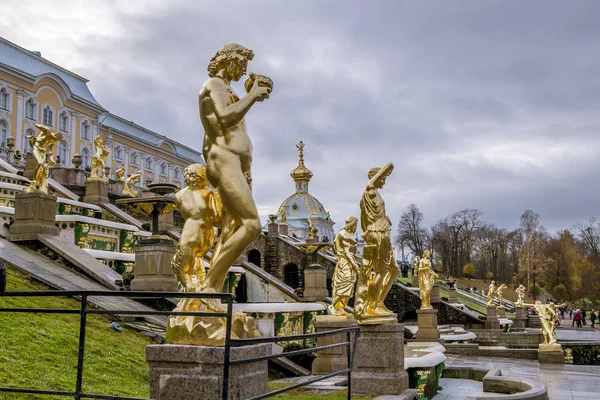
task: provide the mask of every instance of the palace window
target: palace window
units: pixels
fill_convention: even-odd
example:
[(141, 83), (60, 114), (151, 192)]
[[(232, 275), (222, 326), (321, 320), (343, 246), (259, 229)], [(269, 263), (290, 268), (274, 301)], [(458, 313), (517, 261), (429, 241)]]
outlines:
[(116, 159), (121, 160), (123, 159), (123, 149), (119, 146), (115, 148), (115, 151), (114, 155)]
[(31, 154), (32, 150), (32, 147), (27, 138), (27, 136), (34, 136), (35, 138), (35, 132), (31, 129), (27, 129), (25, 133), (25, 154)]
[(84, 121), (82, 125), (81, 134), (81, 138), (89, 140), (90, 136), (90, 125), (88, 121)]
[(55, 126), (53, 124), (53, 112), (49, 105), (43, 108), (43, 118), (42, 123), (47, 126), (51, 127)]
[(57, 163), (61, 165), (67, 165), (68, 163), (68, 146), (67, 142), (63, 140), (63, 141), (60, 142), (58, 146), (58, 150)]
[(68, 115), (66, 111), (64, 111), (60, 114), (59, 121), (59, 129), (62, 131), (67, 132), (69, 131), (68, 127), (69, 123), (69, 119)]
[(2, 88), (1, 90), (0, 88), (0, 108), (8, 111), (9, 109), (10, 101), (10, 95), (7, 89), (6, 88)]
[(167, 174), (167, 167), (165, 163), (163, 163), (162, 165), (161, 163), (160, 170), (160, 174), (165, 175)]
[(146, 169), (151, 170), (152, 170), (152, 166), (153, 166), (152, 162), (152, 158), (150, 157), (149, 156), (146, 160), (146, 166), (145, 164)]
[(134, 153), (131, 154), (131, 164), (136, 165), (138, 165), (138, 154), (134, 152)]
[(26, 102), (26, 110), (25, 115), (26, 113), (26, 118), (34, 120), (36, 120), (35, 113), (36, 108), (36, 104), (34, 100), (31, 98)]
[(90, 166), (90, 158), (89, 151), (87, 148), (83, 148), (81, 152), (82, 160), (82, 165), (84, 168)]
[(6, 121), (2, 120), (0, 120), (0, 147), (4, 148), (8, 144), (6, 143), (8, 136), (8, 125)]
[(174, 179), (179, 179), (179, 169), (175, 168), (173, 174), (174, 172)]

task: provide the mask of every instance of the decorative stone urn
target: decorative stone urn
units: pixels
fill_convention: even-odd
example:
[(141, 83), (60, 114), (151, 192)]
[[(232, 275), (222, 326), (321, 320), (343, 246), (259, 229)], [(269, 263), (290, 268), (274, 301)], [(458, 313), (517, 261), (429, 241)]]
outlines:
[(15, 138), (13, 137), (8, 137), (6, 140), (6, 144), (8, 149), (12, 150), (15, 146)]
[(79, 153), (75, 153), (72, 158), (71, 161), (74, 166), (78, 169), (81, 167), (82, 163), (82, 157)]

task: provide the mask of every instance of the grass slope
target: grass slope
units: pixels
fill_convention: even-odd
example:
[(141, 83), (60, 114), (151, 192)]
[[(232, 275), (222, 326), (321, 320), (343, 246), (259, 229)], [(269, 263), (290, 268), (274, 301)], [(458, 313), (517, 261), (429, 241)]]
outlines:
[[(75, 390), (79, 329), (79, 315), (17, 313), (0, 313), (0, 386), (38, 389), (71, 391)], [(148, 398), (148, 366), (145, 360), (145, 348), (151, 341), (133, 331), (125, 329), (121, 333), (108, 329), (109, 320), (103, 316), (89, 315), (87, 324), (83, 387), (84, 393), (115, 395)], [(80, 309), (80, 302), (74, 299), (33, 297), (24, 298), (2, 297), (0, 301), (0, 307), (23, 308), (53, 308)], [(44, 290), (46, 287), (33, 281), (10, 266), (7, 272), (7, 291), (26, 290)], [(23, 395), (2, 393), (0, 399), (64, 399), (68, 397)]]

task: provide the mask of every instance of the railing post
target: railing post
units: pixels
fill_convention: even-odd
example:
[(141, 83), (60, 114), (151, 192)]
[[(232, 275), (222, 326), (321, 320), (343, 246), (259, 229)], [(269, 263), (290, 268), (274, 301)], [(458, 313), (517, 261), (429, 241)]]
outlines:
[(230, 363), (231, 341), (232, 314), (233, 302), (233, 296), (230, 296), (227, 300), (227, 312), (225, 344), (224, 353), (224, 365), (223, 388), (223, 400), (228, 400), (228, 389), (229, 383)]
[(87, 295), (83, 294), (81, 298), (80, 326), (78, 355), (77, 374), (76, 388), (75, 392), (74, 399), (77, 400), (81, 399), (82, 383), (83, 372), (84, 356), (85, 345), (86, 331), (86, 319), (87, 315), (86, 310), (87, 299)]
[(0, 261), (0, 293), (2, 293), (6, 291), (6, 269), (5, 262), (1, 260)]
[(347, 343), (348, 341), (347, 350), (347, 360), (348, 370), (347, 377), (348, 381), (347, 386), (347, 400), (351, 400), (352, 394), (352, 353), (352, 338), (351, 331), (347, 331)]

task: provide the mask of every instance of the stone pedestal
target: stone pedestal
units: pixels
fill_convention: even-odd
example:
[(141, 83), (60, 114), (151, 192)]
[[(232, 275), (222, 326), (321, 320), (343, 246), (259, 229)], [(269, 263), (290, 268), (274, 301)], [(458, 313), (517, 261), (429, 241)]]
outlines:
[(267, 236), (270, 237), (277, 237), (279, 234), (279, 225), (276, 223), (272, 223), (271, 221), (268, 225), (268, 231)]
[(279, 227), (279, 234), (284, 235), (288, 235), (289, 233), (289, 226), (285, 223), (281, 223), (283, 224), (279, 224), (278, 229)]
[[(348, 367), (347, 358), (347, 347), (337, 347), (316, 352), (318, 357), (312, 362), (312, 374), (327, 374), (342, 370)], [(324, 315), (316, 317), (315, 329), (317, 333), (356, 326), (356, 322), (352, 316), (340, 316)], [(337, 335), (317, 337), (317, 346), (324, 346), (347, 341), (347, 333)]]
[(389, 324), (385, 325), (361, 325), (360, 335), (357, 341), (356, 354), (354, 354), (352, 383), (353, 393), (360, 394), (393, 395), (400, 395), (409, 387), (408, 375), (404, 368), (404, 326), (400, 324)]
[(500, 328), (499, 319), (497, 313), (497, 308), (494, 306), (488, 306), (487, 309), (487, 316), (485, 324), (485, 329), (502, 329)]
[(169, 213), (159, 215), (158, 220), (158, 228), (159, 233), (164, 234), (165, 234), (170, 230), (175, 230), (174, 223), (174, 217), (173, 212), (169, 212)]
[(432, 304), (436, 304), (440, 303), (440, 290), (438, 286), (436, 285), (434, 285), (431, 292), (430, 299), (430, 303)]
[(448, 290), (448, 297), (449, 303), (458, 303), (457, 293), (457, 289), (453, 287)]
[(29, 153), (25, 155), (25, 165), (24, 172), (23, 176), (28, 179), (33, 180), (33, 178), (35, 174), (35, 167), (37, 166), (37, 162), (34, 156), (30, 153)]
[(147, 239), (135, 245), (135, 277), (131, 283), (131, 291), (179, 291), (178, 282), (171, 268), (171, 260), (176, 250), (176, 248), (171, 241), (158, 239)]
[(324, 301), (327, 296), (328, 298), (326, 268), (318, 264), (314, 264), (304, 269), (304, 282), (305, 288), (303, 294), (303, 301), (312, 302)]
[(433, 309), (421, 309), (417, 310), (418, 326), (418, 330), (416, 334), (416, 339), (420, 341), (437, 341), (441, 338), (437, 327), (437, 316), (438, 310), (431, 308)]
[(497, 313), (498, 317), (500, 317), (504, 318), (506, 315), (505, 311), (505, 307), (503, 306), (498, 306), (497, 309)]
[(21, 192), (15, 194), (15, 209), (14, 218), (15, 222), (10, 226), (8, 239), (12, 241), (35, 240), (38, 234), (46, 234), (58, 236), (58, 229), (55, 224), (55, 217), (57, 213), (57, 208), (56, 197), (45, 193), (37, 192), (25, 193)]
[(554, 344), (550, 345), (540, 344), (538, 354), (538, 361), (541, 363), (545, 363), (564, 364), (564, 353), (560, 344)]
[(514, 310), (516, 310), (516, 314), (515, 318), (513, 322), (513, 328), (524, 329), (527, 327), (527, 323), (528, 319), (527, 309), (523, 307), (518, 307)]
[(414, 274), (411, 278), (411, 286), (414, 287), (418, 287), (419, 285), (418, 279), (418, 275), (416, 274)]
[(100, 178), (88, 178), (85, 183), (85, 196), (83, 201), (91, 204), (98, 205), (101, 203), (109, 203), (108, 192), (109, 184), (107, 180), (104, 180)]
[[(223, 396), (224, 354), (224, 347), (216, 347), (181, 345), (149, 345), (146, 349), (146, 358), (149, 364), (150, 375), (149, 379), (150, 391), (150, 397), (157, 400), (221, 400)], [(230, 366), (228, 390), (228, 400), (241, 400), (260, 395), (268, 392), (268, 360)], [(268, 343), (250, 346), (232, 347), (230, 360), (234, 360), (270, 355), (271, 347)]]

